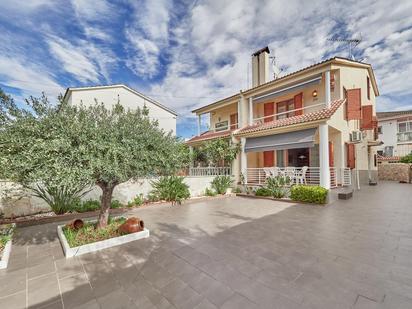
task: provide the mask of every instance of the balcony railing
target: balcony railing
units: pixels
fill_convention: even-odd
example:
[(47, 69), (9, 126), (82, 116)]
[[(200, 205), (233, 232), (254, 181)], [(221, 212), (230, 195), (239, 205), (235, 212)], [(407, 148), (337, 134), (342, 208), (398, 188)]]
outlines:
[[(278, 168), (247, 168), (247, 183), (253, 185), (265, 185), (267, 177), (281, 176), (290, 178), (292, 183), (295, 184), (320, 185), (320, 167), (308, 167), (306, 170), (301, 167), (292, 167)], [(330, 167), (331, 188), (335, 188), (339, 185), (338, 180), (339, 178), (341, 186), (347, 186), (351, 185), (351, 172), (349, 168), (342, 168)]]
[(412, 132), (404, 132), (400, 133), (397, 133), (397, 141), (398, 143), (407, 142), (411, 142), (412, 140)]
[(229, 167), (194, 167), (189, 169), (189, 176), (201, 177), (212, 176), (230, 176), (231, 174), (231, 168)]
[(286, 115), (287, 116), (282, 118), (292, 117), (290, 116), (290, 113), (294, 115), (296, 111), (302, 111), (302, 114), (305, 114), (309, 112), (313, 112), (318, 111), (324, 108), (325, 108), (325, 103), (319, 103), (314, 105), (304, 106), (304, 107), (291, 110), (261, 117), (253, 118), (253, 124), (261, 124), (265, 122), (265, 119), (275, 120), (279, 118), (279, 116), (281, 117)]

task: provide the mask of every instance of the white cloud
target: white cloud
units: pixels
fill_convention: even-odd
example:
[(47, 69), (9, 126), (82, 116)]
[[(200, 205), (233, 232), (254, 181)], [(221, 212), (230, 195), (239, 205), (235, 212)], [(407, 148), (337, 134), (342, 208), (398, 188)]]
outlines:
[(116, 19), (116, 14), (117, 10), (116, 7), (105, 0), (94, 1), (84, 0), (72, 0), (72, 4), (77, 21), (82, 27), (85, 35), (89, 38), (97, 39), (104, 41), (108, 41), (112, 40), (112, 35), (110, 27), (107, 27), (107, 24)]
[(51, 54), (61, 63), (64, 70), (70, 73), (80, 81), (84, 83), (89, 82), (98, 83), (102, 78), (102, 77), (109, 81), (109, 69), (113, 62), (113, 57), (95, 46), (85, 41), (80, 41), (75, 45), (65, 40), (51, 36), (47, 41)]
[(126, 27), (125, 32), (125, 36), (127, 40), (125, 47), (128, 51), (129, 55), (126, 64), (129, 68), (142, 78), (150, 78), (154, 76), (158, 73), (160, 66), (160, 59), (161, 53), (167, 53), (169, 38), (169, 28), (170, 16), (169, 12), (171, 4), (168, 0), (147, 0), (137, 2), (132, 0), (130, 3), (133, 8), (133, 22)]
[(23, 91), (22, 97), (27, 97), (30, 95), (38, 96), (44, 91), (49, 97), (57, 97), (58, 94), (64, 91), (64, 88), (56, 82), (54, 77), (45, 67), (33, 64), (20, 58), (4, 56), (0, 56), (0, 83), (1, 83), (9, 87), (20, 89)]

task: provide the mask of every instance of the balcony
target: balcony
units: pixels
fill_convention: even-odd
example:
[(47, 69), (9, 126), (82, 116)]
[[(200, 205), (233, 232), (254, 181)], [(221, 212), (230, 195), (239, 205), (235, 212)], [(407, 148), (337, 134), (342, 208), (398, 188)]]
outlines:
[(400, 143), (412, 142), (412, 132), (404, 132), (400, 133), (397, 133), (397, 142)]
[(281, 119), (292, 117), (297, 115), (301, 115), (322, 110), (326, 107), (326, 105), (323, 101), (323, 103), (319, 103), (302, 107), (303, 108), (294, 108), (289, 110), (271, 114), (261, 117), (253, 117), (252, 120), (252, 125), (259, 125), (268, 122)]

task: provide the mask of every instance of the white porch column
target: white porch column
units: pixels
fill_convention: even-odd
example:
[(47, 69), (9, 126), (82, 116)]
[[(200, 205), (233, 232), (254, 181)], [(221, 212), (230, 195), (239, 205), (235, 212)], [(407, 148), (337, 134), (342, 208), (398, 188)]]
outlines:
[(251, 96), (249, 99), (249, 118), (248, 125), (252, 125), (253, 121), (253, 99)]
[(242, 99), (240, 98), (237, 103), (238, 118), (237, 123), (238, 121), (238, 128), (241, 128), (242, 126), (242, 106), (241, 101)]
[(243, 175), (245, 183), (247, 183), (247, 156), (245, 152), (245, 150), (246, 138), (241, 138), (241, 158), (240, 156), (241, 162), (241, 172)]
[(201, 133), (201, 115), (198, 115), (198, 137)]
[(325, 99), (326, 107), (328, 108), (330, 107), (331, 99), (330, 82), (330, 71), (326, 71), (325, 74)]
[(330, 179), (329, 156), (329, 148), (328, 141), (329, 143), (328, 132), (328, 125), (325, 123), (319, 125), (319, 150), (320, 172), (320, 186), (321, 186), (327, 189), (330, 189)]

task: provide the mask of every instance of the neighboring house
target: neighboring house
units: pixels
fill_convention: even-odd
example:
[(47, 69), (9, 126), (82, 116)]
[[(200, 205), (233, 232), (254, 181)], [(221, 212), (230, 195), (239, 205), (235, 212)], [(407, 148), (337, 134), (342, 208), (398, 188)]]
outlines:
[(176, 132), (176, 121), (177, 113), (169, 108), (133, 89), (123, 84), (116, 85), (101, 86), (89, 87), (67, 88), (63, 100), (76, 105), (82, 104), (87, 105), (95, 104), (96, 102), (103, 103), (110, 108), (118, 102), (126, 108), (133, 109), (147, 107), (149, 111), (149, 117), (158, 120), (160, 128), (164, 129), (167, 132), (172, 131), (175, 136)]
[(379, 138), (384, 144), (378, 147), (378, 155), (385, 157), (401, 157), (406, 155), (412, 153), (412, 110), (408, 110), (404, 111), (382, 112), (377, 112)]
[[(297, 170), (304, 168), (306, 178), (310, 178), (310, 183), (317, 183), (326, 188), (334, 187), (340, 184), (347, 184), (352, 179), (350, 169), (357, 170), (361, 182), (375, 181), (377, 177), (376, 155), (377, 131), (375, 99), (379, 94), (375, 76), (370, 64), (337, 57), (329, 59), (276, 79), (269, 81), (269, 49), (266, 47), (252, 55), (252, 73), (253, 87), (194, 110), (198, 118), (198, 135), (187, 141), (189, 146), (197, 147), (206, 141), (218, 138), (225, 138), (241, 143), (241, 153), (232, 165), (232, 172), (238, 182), (242, 176), (248, 184), (261, 183), (269, 176), (279, 172), (275, 167), (293, 167)], [(204, 133), (200, 132), (202, 114), (210, 114), (210, 130)], [(279, 169), (284, 174), (287, 169)]]

